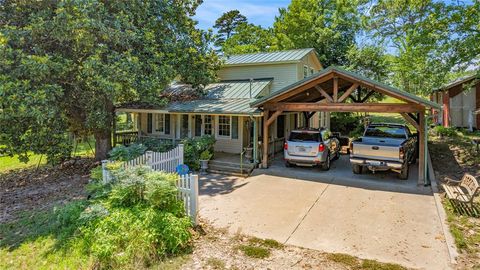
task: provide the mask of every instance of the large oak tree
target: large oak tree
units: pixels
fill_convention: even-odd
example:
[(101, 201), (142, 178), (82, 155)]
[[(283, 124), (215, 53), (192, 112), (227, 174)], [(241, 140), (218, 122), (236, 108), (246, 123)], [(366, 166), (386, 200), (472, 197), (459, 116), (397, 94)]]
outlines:
[(179, 76), (182, 80), (195, 86), (203, 85), (213, 79), (219, 61), (209, 46), (211, 35), (195, 29), (195, 23), (191, 18), (200, 1), (194, 0), (59, 0), (37, 1), (5, 0), (0, 2), (0, 151), (10, 155), (17, 154), (24, 160), (28, 160), (28, 152), (46, 154), (50, 161), (59, 161), (69, 155), (71, 148), (66, 136), (67, 132), (82, 136), (93, 134), (96, 140), (96, 159), (104, 159), (111, 146), (111, 136), (115, 105), (133, 101), (162, 102), (156, 97), (174, 77)]

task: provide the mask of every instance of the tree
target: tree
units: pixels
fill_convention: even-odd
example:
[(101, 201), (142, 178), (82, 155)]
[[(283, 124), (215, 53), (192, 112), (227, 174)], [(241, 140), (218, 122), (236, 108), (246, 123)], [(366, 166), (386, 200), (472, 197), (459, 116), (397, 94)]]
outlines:
[(475, 40), (475, 28), (478, 29), (479, 10), (473, 5), (420, 0), (401, 1), (397, 0), (383, 0), (375, 2), (367, 19), (370, 30), (376, 38), (380, 38), (386, 45), (395, 48), (395, 55), (392, 66), (393, 75), (393, 84), (409, 92), (425, 95), (445, 82), (450, 72), (465, 69), (474, 57), (478, 57), (479, 47)]
[(348, 50), (355, 42), (356, 33), (360, 30), (361, 20), (359, 13), (361, 5), (360, 1), (312, 0), (292, 0), (291, 4), (286, 8), (279, 9), (280, 15), (275, 18), (274, 29), (279, 49), (314, 48), (318, 54), (321, 62), (326, 67), (332, 65), (343, 65), (347, 63), (346, 54)]
[(183, 80), (196, 86), (208, 83), (212, 78), (218, 65), (218, 59), (208, 46), (212, 35), (195, 29), (195, 22), (190, 18), (198, 4), (195, 0), (167, 1), (161, 0), (129, 1), (86, 0), (82, 1), (12, 1), (0, 1), (0, 146), (0, 151), (10, 155), (19, 154), (22, 160), (28, 160), (28, 150), (40, 154), (46, 154), (50, 161), (59, 161), (67, 156), (71, 148), (67, 140), (66, 131), (81, 136), (93, 134), (96, 140), (96, 159), (104, 159), (111, 147), (111, 133), (115, 106), (121, 102), (141, 101), (159, 104), (159, 94), (175, 76), (181, 76)]
[(260, 26), (245, 23), (238, 26), (235, 33), (223, 43), (222, 47), (222, 51), (226, 54), (240, 54), (262, 52), (270, 51), (275, 49), (275, 39), (272, 29), (265, 29)]
[(215, 44), (217, 46), (221, 46), (226, 39), (230, 38), (232, 34), (236, 31), (237, 27), (242, 24), (247, 22), (247, 18), (243, 15), (237, 10), (232, 10), (222, 14), (215, 22), (214, 28), (218, 29), (219, 36)]

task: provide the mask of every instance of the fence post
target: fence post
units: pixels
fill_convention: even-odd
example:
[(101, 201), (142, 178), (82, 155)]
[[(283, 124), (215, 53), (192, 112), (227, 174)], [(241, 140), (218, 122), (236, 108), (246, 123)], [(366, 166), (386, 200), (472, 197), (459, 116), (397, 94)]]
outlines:
[(102, 180), (105, 185), (108, 181), (109, 183), (109, 173), (106, 167), (107, 163), (108, 165), (108, 160), (103, 160), (101, 161), (102, 169)]
[(190, 174), (189, 176), (190, 186), (190, 214), (193, 224), (196, 225), (198, 224), (198, 175), (194, 175)]
[(179, 144), (178, 146), (179, 154), (179, 164), (184, 164), (184, 146), (183, 144)]
[(149, 167), (153, 169), (152, 166), (153, 162), (152, 158), (153, 160), (153, 152), (151, 151), (146, 151), (146, 163)]

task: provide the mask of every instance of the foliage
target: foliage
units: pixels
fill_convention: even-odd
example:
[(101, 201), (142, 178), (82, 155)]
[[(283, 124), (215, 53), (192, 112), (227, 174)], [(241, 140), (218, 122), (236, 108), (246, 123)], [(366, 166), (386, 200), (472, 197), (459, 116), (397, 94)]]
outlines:
[(147, 147), (141, 144), (132, 144), (129, 146), (120, 145), (115, 147), (108, 153), (109, 157), (110, 160), (117, 161), (128, 161), (133, 159), (144, 154), (147, 149)]
[(188, 165), (190, 169), (194, 170), (198, 170), (200, 167), (199, 161), (200, 159), (200, 154), (205, 151), (209, 151), (210, 153), (214, 153), (214, 145), (216, 140), (213, 136), (205, 135), (199, 138), (188, 138), (183, 140), (182, 142), (184, 145), (184, 161), (186, 165)]
[(280, 15), (275, 18), (274, 31), (279, 49), (314, 48), (318, 54), (320, 61), (324, 67), (335, 65), (344, 65), (347, 61), (346, 54), (350, 47), (355, 43), (355, 39), (357, 32), (360, 28), (360, 15), (361, 1), (345, 1), (323, 0), (319, 1), (315, 0), (293, 0), (287, 8), (279, 8)]
[(470, 43), (474, 40), (480, 40), (478, 20), (480, 12), (478, 1), (472, 5), (453, 1), (447, 2), (428, 0), (403, 1), (393, 0), (383, 0), (374, 2), (371, 11), (365, 19), (369, 31), (374, 37), (395, 49), (395, 55), (392, 59), (393, 83), (397, 86), (409, 92), (425, 95), (445, 82), (449, 72), (465, 70), (478, 56), (479, 52), (478, 46)]
[(273, 34), (273, 29), (269, 28), (265, 29), (258, 25), (243, 23), (238, 26), (235, 33), (231, 37), (226, 39), (222, 46), (222, 50), (225, 54), (229, 55), (234, 54), (239, 54), (254, 53), (261, 52), (270, 51), (274, 49), (275, 42), (275, 38)]
[(337, 112), (331, 114), (331, 127), (330, 127), (332, 131), (339, 132), (344, 135), (348, 135), (349, 133), (353, 131), (359, 126), (363, 126), (361, 123), (362, 117), (359, 116), (353, 113), (343, 112)]
[(247, 18), (243, 15), (237, 10), (230, 10), (230, 11), (223, 13), (215, 22), (214, 28), (218, 29), (219, 36), (215, 42), (215, 46), (222, 46), (224, 41), (230, 38), (232, 34), (236, 32), (238, 26), (247, 22)]
[(438, 136), (452, 137), (456, 137), (458, 134), (455, 128), (453, 127), (447, 127), (439, 126), (435, 126), (434, 131), (434, 133)]
[(141, 141), (142, 144), (147, 147), (147, 150), (157, 152), (166, 152), (171, 150), (176, 147), (174, 145), (171, 141), (160, 140), (153, 138), (146, 138)]
[(194, 0), (178, 1), (149, 0), (145, 1), (55, 1), (0, 1), (0, 97), (0, 140), (4, 145), (1, 151), (9, 155), (18, 154), (22, 161), (28, 161), (29, 151), (38, 154), (46, 154), (50, 162), (58, 162), (68, 156), (72, 147), (65, 135), (66, 130), (80, 136), (94, 134), (96, 141), (96, 159), (104, 159), (111, 147), (110, 139), (115, 107), (118, 103), (137, 101), (159, 103), (158, 95), (176, 76), (195, 87), (206, 84), (214, 78), (219, 61), (209, 44), (212, 40), (212, 34), (196, 29), (192, 17), (199, 2)]
[(208, 150), (204, 150), (206, 151), (203, 151), (200, 155), (199, 159), (202, 160), (209, 160), (213, 157), (213, 153)]

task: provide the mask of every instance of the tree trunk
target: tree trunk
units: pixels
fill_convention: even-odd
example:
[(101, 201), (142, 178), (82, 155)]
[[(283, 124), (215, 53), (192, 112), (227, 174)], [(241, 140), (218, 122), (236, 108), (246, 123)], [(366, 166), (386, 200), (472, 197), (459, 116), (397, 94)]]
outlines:
[(99, 132), (95, 132), (94, 136), (96, 141), (95, 142), (95, 160), (99, 161), (102, 160), (107, 159), (107, 155), (109, 151), (110, 151), (112, 147), (111, 136), (111, 132), (109, 131), (97, 131)]

